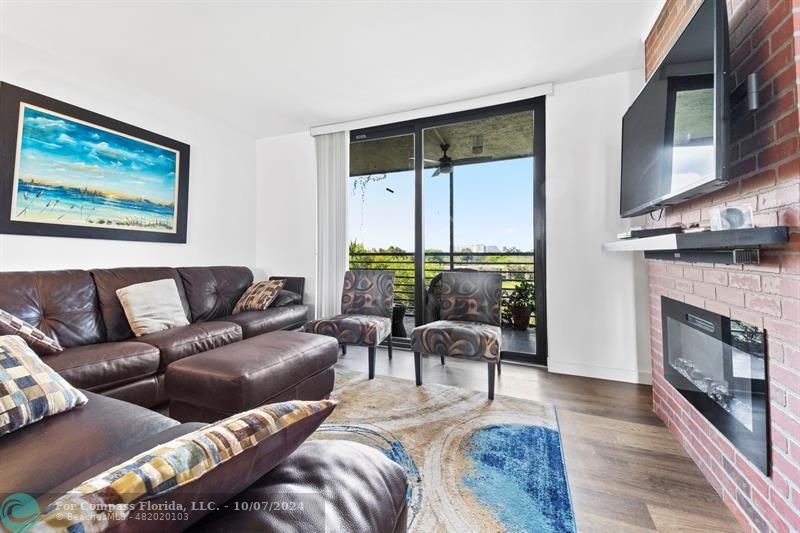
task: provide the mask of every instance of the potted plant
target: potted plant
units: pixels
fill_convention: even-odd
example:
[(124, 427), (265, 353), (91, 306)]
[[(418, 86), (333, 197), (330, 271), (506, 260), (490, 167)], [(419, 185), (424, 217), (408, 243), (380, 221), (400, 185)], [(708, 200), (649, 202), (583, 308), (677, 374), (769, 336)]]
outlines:
[(523, 330), (527, 329), (529, 325), (531, 313), (535, 310), (535, 294), (533, 282), (525, 281), (521, 281), (509, 296), (508, 304), (514, 329)]

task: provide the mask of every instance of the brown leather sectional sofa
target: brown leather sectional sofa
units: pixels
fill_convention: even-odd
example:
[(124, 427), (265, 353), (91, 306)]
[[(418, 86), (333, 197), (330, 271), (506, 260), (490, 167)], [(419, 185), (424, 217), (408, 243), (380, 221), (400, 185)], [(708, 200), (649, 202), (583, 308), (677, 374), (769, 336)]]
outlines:
[[(65, 350), (57, 355), (43, 357), (44, 361), (76, 387), (147, 407), (156, 407), (168, 401), (164, 385), (164, 375), (168, 365), (186, 357), (264, 333), (297, 327), (305, 323), (309, 309), (299, 301), (261, 311), (251, 311), (230, 315), (235, 304), (254, 279), (249, 268), (234, 266), (176, 268), (159, 267), (0, 273), (0, 308), (37, 327), (58, 340)], [(134, 337), (115, 291), (132, 284), (169, 278), (176, 282), (190, 325), (139, 337)], [(302, 295), (304, 278), (286, 278), (285, 289)]]
[[(164, 386), (165, 369), (175, 361), (250, 337), (304, 324), (308, 308), (299, 301), (257, 312), (230, 315), (235, 304), (254, 278), (250, 270), (243, 267), (193, 267), (189, 268), (124, 268), (103, 270), (0, 273), (0, 307), (45, 331), (59, 341), (66, 351), (42, 359), (75, 386), (85, 390), (90, 402), (82, 407), (44, 419), (0, 438), (0, 494), (23, 492), (37, 498), (43, 507), (60, 495), (92, 477), (144, 451), (202, 427), (203, 422), (182, 423), (144, 407), (161, 406), (167, 399)], [(114, 531), (160, 531), (245, 532), (338, 531), (403, 533), (407, 528), (407, 481), (403, 469), (380, 452), (352, 442), (327, 440), (301, 442), (307, 433), (299, 429), (287, 432), (275, 445), (255, 447), (201, 478), (174, 498), (202, 504), (184, 519), (169, 517), (146, 522), (130, 520)], [(114, 291), (125, 285), (167, 278), (175, 279), (191, 325), (134, 338)], [(304, 501), (303, 512), (277, 512), (259, 503), (288, 500)], [(264, 475), (262, 456), (286, 457), (276, 468)], [(305, 379), (313, 388), (315, 375), (292, 377), (282, 370), (270, 375), (276, 380)], [(302, 278), (287, 278), (287, 289), (302, 294)], [(278, 334), (274, 349), (288, 346), (283, 334)], [(311, 418), (305, 424), (319, 424)]]

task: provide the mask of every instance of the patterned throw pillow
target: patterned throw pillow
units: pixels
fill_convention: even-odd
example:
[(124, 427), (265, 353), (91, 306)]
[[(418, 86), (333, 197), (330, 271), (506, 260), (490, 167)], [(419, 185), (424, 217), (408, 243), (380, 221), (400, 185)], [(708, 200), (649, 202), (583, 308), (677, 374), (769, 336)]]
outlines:
[(279, 293), (285, 284), (285, 280), (269, 280), (255, 283), (248, 288), (239, 300), (233, 310), (233, 315), (245, 311), (261, 311), (266, 310)]
[(59, 353), (64, 350), (57, 341), (51, 338), (37, 328), (9, 313), (0, 309), (0, 335), (16, 335), (20, 337), (39, 355), (51, 355)]
[(0, 435), (4, 435), (52, 415), (70, 410), (87, 402), (87, 398), (42, 361), (20, 336), (0, 336)]
[[(291, 401), (267, 405), (234, 415), (217, 423), (211, 424), (144, 452), (117, 466), (113, 467), (83, 483), (49, 505), (33, 531), (67, 531), (100, 532), (113, 528), (126, 519), (137, 502), (159, 496), (197, 480), (229, 460), (291, 426), (319, 413), (332, 411), (337, 402), (330, 400), (316, 401)], [(93, 509), (82, 517), (79, 511), (70, 515), (67, 510)]]

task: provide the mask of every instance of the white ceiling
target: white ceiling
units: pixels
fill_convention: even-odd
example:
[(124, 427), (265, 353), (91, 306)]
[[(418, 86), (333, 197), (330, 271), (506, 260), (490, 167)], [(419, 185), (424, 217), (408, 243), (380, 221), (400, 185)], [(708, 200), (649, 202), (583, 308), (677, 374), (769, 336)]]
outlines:
[(490, 94), (545, 82), (561, 82), (643, 67), (641, 36), (661, 0), (537, 0), (510, 2), (490, 1), (293, 1), (88, 1), (82, 0), (48, 1), (0, 0), (0, 34), (65, 61), (109, 76), (231, 124), (250, 136), (263, 137), (301, 131), (313, 126), (390, 113)]

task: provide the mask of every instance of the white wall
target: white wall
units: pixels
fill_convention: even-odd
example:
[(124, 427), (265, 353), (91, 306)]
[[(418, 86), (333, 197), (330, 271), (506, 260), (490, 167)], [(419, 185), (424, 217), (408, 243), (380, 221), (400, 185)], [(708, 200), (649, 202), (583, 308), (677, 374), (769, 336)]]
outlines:
[(91, 57), (82, 65), (64, 64), (36, 50), (0, 36), (0, 79), (187, 143), (191, 146), (189, 201), (187, 244), (142, 243), (121, 241), (0, 235), (0, 270), (28, 270), (124, 266), (229, 264), (255, 267), (256, 200), (251, 192), (255, 186), (255, 164), (254, 141), (227, 126), (210, 121), (202, 115), (202, 110), (185, 110), (180, 102), (172, 102), (121, 84), (114, 80), (96, 76), (91, 70)]
[(314, 316), (314, 299), (316, 282), (316, 165), (314, 140), (307, 131), (294, 134), (263, 139), (256, 142), (256, 164), (258, 209), (257, 224), (259, 230), (257, 238), (256, 257), (260, 275), (266, 276), (273, 275), (306, 276), (305, 302), (311, 306), (310, 316)]
[(553, 372), (632, 382), (650, 382), (650, 365), (648, 327), (649, 316), (645, 265), (641, 254), (601, 252), (601, 245), (629, 227), (631, 222), (619, 219), (620, 149), (622, 116), (644, 83), (642, 71), (631, 71), (554, 86), (554, 95), (547, 98), (547, 155), (546, 168), (547, 236), (547, 283), (549, 350), (549, 369)]

